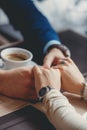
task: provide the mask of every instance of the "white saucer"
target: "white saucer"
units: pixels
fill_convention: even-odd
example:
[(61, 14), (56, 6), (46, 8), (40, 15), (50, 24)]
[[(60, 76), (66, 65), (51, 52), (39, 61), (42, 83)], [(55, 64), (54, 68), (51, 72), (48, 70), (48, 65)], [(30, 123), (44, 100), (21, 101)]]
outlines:
[[(26, 67), (31, 66), (38, 65), (33, 61), (29, 61), (29, 63), (25, 65)], [(8, 70), (8, 69), (5, 64), (3, 65), (4, 64), (0, 65), (0, 69), (4, 70)], [(23, 67), (25, 66), (20, 66)], [(11, 69), (12, 69), (12, 68), (11, 67)]]
[(29, 63), (25, 65), (27, 66), (31, 66), (38, 65), (33, 61), (29, 61)]

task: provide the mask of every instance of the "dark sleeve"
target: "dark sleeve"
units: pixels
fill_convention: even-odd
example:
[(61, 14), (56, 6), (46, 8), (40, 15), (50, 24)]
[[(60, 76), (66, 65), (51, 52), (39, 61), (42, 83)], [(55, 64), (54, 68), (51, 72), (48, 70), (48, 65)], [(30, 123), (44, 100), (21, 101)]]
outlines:
[(31, 31), (33, 36), (37, 36), (37, 38), (43, 42), (48, 42), (50, 40), (58, 40), (58, 36), (57, 35), (50, 25), (46, 18), (38, 11), (31, 0), (1, 0), (3, 1), (3, 5), (2, 5), (4, 10), (5, 10), (9, 17), (11, 21), (15, 26), (17, 28), (21, 30), (22, 31)]
[(48, 41), (53, 40), (58, 40), (59, 42), (59, 38), (58, 36), (49, 23), (45, 16), (42, 15), (37, 9), (31, 0), (0, 0), (1, 6), (7, 14), (10, 19), (11, 23), (18, 29), (21, 31), (25, 39), (29, 39), (29, 38), (33, 39), (33, 44), (38, 43), (37, 47), (38, 46), (44, 48), (44, 47)]

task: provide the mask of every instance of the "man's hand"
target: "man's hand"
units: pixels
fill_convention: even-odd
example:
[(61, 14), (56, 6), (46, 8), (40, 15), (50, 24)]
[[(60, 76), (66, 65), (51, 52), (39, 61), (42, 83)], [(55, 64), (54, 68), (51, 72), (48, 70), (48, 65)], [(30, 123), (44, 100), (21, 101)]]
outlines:
[(32, 99), (37, 99), (36, 92), (34, 86), (34, 82), (32, 70), (32, 67), (27, 67), (29, 68), (23, 67), (21, 68), (13, 69), (9, 70), (5, 70), (2, 74), (2, 76), (0, 78), (1, 82), (0, 80), (0, 93), (10, 97), (16, 98), (27, 99), (34, 100)]
[(48, 67), (55, 66), (56, 66), (58, 62), (57, 61), (62, 58), (66, 58), (65, 57), (61, 50), (57, 48), (52, 48), (47, 54), (45, 57), (43, 62), (45, 62), (43, 64), (44, 66), (50, 68)]
[(55, 89), (60, 90), (61, 86), (61, 75), (59, 70), (58, 69), (48, 68), (36, 66), (33, 68), (35, 83), (35, 87), (38, 95), (39, 90), (43, 87), (48, 86), (55, 88)]

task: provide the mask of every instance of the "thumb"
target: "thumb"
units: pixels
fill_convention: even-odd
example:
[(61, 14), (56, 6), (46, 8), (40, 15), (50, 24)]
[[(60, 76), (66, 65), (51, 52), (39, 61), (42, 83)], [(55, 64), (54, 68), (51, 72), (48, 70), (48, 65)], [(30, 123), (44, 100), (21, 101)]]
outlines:
[(40, 71), (39, 66), (35, 65), (33, 68), (34, 77), (37, 77), (37, 74), (41, 72)]
[(43, 62), (43, 66), (49, 68), (50, 68), (52, 64), (54, 59), (50, 53), (46, 55)]
[(33, 67), (33, 71), (35, 82), (39, 80), (37, 79), (39, 79), (42, 72), (40, 68), (40, 66), (37, 66), (37, 65)]

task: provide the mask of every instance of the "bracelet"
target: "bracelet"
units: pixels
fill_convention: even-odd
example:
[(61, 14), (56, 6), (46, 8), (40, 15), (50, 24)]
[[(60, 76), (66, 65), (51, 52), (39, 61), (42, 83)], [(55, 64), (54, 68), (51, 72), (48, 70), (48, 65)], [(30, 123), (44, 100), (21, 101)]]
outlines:
[(87, 100), (87, 82), (85, 82), (83, 83), (84, 87), (84, 88), (82, 96), (84, 100)]

